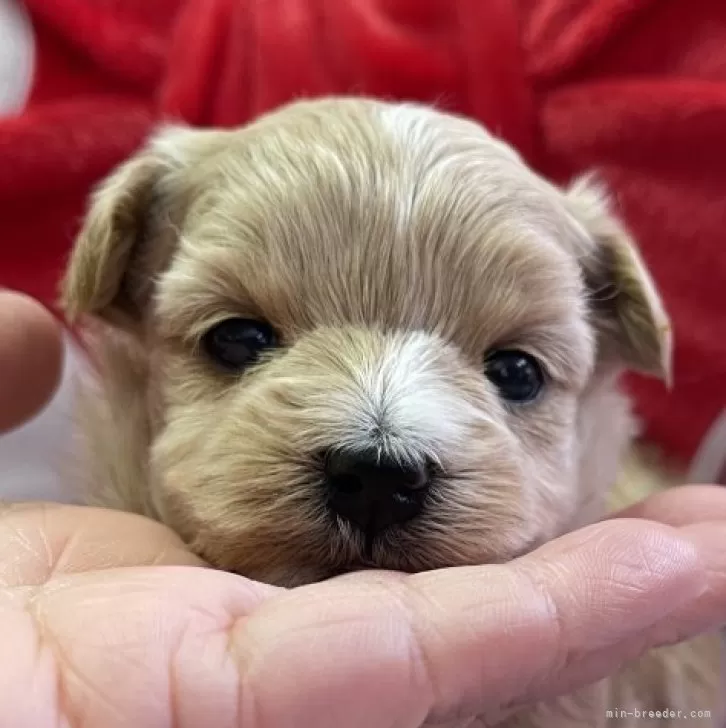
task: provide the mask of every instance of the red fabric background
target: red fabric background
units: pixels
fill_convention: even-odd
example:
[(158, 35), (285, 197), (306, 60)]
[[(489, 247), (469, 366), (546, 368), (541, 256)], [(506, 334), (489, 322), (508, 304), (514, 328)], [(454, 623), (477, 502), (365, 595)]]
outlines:
[(346, 92), (431, 102), (478, 119), (519, 148), (541, 173), (560, 181), (593, 167), (609, 182), (659, 284), (676, 326), (675, 389), (667, 394), (658, 384), (634, 378), (633, 388), (650, 437), (687, 460), (726, 401), (726, 2), (717, 0), (235, 0), (25, 0), (35, 24), (39, 55), (31, 101), (22, 116), (0, 121), (0, 284), (24, 290), (52, 304), (59, 275), (91, 185), (138, 146), (156, 119), (174, 117), (198, 125), (236, 125), (294, 97)]

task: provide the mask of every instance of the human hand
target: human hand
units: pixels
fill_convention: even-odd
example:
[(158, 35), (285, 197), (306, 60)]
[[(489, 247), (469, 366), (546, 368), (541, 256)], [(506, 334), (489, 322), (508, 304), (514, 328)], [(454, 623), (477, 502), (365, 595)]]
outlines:
[[(26, 505), (6, 508), (0, 515), (0, 644), (13, 659), (0, 661), (0, 726), (84, 725), (89, 726), (242, 726), (246, 728), (371, 726), (484, 725), (512, 707), (564, 692), (611, 673), (616, 666), (650, 646), (685, 638), (724, 624), (726, 612), (726, 491), (696, 486), (667, 492), (627, 511), (624, 515), (565, 536), (508, 565), (451, 569), (413, 575), (363, 572), (288, 591), (207, 569), (163, 526), (132, 515), (88, 508)], [(11, 356), (24, 357), (22, 350), (9, 349)]]

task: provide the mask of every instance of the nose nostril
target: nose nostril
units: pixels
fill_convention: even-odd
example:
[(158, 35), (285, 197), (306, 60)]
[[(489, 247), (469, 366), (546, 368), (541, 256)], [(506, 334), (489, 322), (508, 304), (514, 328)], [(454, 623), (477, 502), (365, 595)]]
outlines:
[(391, 497), (394, 502), (401, 505), (409, 506), (415, 504), (418, 497), (418, 491), (407, 488), (402, 488), (394, 490), (391, 494)]
[(399, 490), (419, 490), (428, 486), (430, 478), (426, 468), (422, 467), (414, 467), (403, 472), (402, 483), (403, 481), (403, 488), (399, 488)]

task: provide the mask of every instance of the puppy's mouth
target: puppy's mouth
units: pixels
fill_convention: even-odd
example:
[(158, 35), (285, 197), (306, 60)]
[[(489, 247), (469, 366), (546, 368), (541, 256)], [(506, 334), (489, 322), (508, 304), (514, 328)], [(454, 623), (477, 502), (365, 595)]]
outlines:
[(353, 548), (352, 558), (332, 569), (327, 578), (331, 578), (354, 572), (372, 570), (393, 571), (411, 574), (440, 569), (457, 567), (502, 564), (510, 562), (528, 554), (540, 547), (547, 539), (539, 535), (533, 535), (525, 542), (516, 547), (503, 551), (489, 551), (486, 547), (486, 536), (482, 541), (482, 551), (477, 555), (463, 552), (457, 553), (455, 546), (456, 533), (451, 534), (452, 542), (447, 544), (448, 559), (442, 558), (441, 550), (428, 540), (419, 528), (415, 531), (399, 526), (394, 526), (382, 532), (372, 530), (365, 533), (359, 531), (351, 533), (350, 528), (346, 528)]
[(361, 528), (345, 519), (334, 516), (335, 528), (344, 539), (353, 556), (348, 564), (343, 568), (343, 572), (365, 569), (388, 568), (391, 556), (386, 544), (392, 532), (401, 532), (401, 528), (396, 526), (381, 528), (373, 521), (365, 528)]
[[(334, 514), (332, 527), (345, 544), (343, 551), (344, 557), (333, 568), (333, 576), (364, 570), (393, 570), (413, 573), (428, 568), (434, 568), (434, 564), (428, 567), (426, 555), (430, 548), (415, 532), (403, 525), (389, 525), (382, 527), (373, 522), (366, 528), (362, 528)], [(415, 569), (413, 563), (418, 564)]]
[(401, 568), (400, 564), (408, 560), (404, 555), (404, 543), (421, 555), (427, 550), (425, 544), (421, 542), (420, 528), (425, 517), (429, 499), (426, 494), (412, 494), (402, 491), (394, 495), (395, 502), (374, 502), (368, 509), (364, 517), (348, 518), (337, 512), (330, 513), (335, 523), (334, 527), (343, 538), (354, 557), (344, 571), (371, 569)]

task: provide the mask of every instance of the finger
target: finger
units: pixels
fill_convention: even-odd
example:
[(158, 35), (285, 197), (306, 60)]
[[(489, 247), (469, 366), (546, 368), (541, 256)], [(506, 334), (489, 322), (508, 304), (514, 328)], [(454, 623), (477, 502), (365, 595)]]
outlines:
[(532, 688), (525, 697), (528, 702), (535, 698), (540, 699), (567, 693), (579, 686), (593, 682), (605, 674), (612, 674), (624, 663), (638, 657), (650, 648), (677, 643), (720, 628), (726, 625), (726, 522), (720, 521), (713, 523), (705, 522), (678, 529), (681, 536), (688, 538), (698, 551), (701, 568), (707, 576), (703, 589), (696, 599), (688, 600), (648, 628), (599, 650), (569, 655), (567, 667), (556, 676)]
[[(357, 575), (290, 593), (263, 606), (234, 641), (245, 669), (245, 682), (253, 692), (259, 725), (281, 725), (297, 709), (301, 724), (363, 726), (414, 725), (450, 721), (469, 715), (481, 715), (486, 721), (498, 716), (498, 707), (526, 700), (531, 691), (541, 691), (575, 659), (622, 642), (626, 637), (650, 628), (701, 592), (707, 577), (694, 546), (669, 527), (645, 522), (612, 521), (572, 534), (511, 565), (447, 570), (401, 578), (382, 575)], [(307, 704), (311, 713), (299, 716), (300, 706)]]
[(719, 627), (726, 626), (726, 521), (700, 523), (684, 527), (680, 530), (698, 549), (702, 563), (708, 574), (706, 587), (695, 602), (687, 603), (680, 607), (658, 627), (653, 637), (659, 644), (679, 641), (685, 638)]
[(59, 327), (49, 313), (36, 302), (25, 296), (0, 290), (0, 434), (18, 426), (38, 413), (52, 397), (59, 383), (62, 366), (62, 341)]
[(54, 576), (119, 567), (162, 564), (187, 565), (201, 565), (201, 561), (187, 550), (177, 535), (160, 523), (132, 514), (102, 509), (50, 504), (18, 504), (1, 507), (0, 515), (0, 586), (37, 586), (45, 583)]
[(654, 495), (642, 502), (633, 505), (612, 517), (640, 518), (657, 521), (675, 526), (693, 524), (704, 521), (726, 521), (726, 487), (713, 485), (686, 485), (672, 488)]

